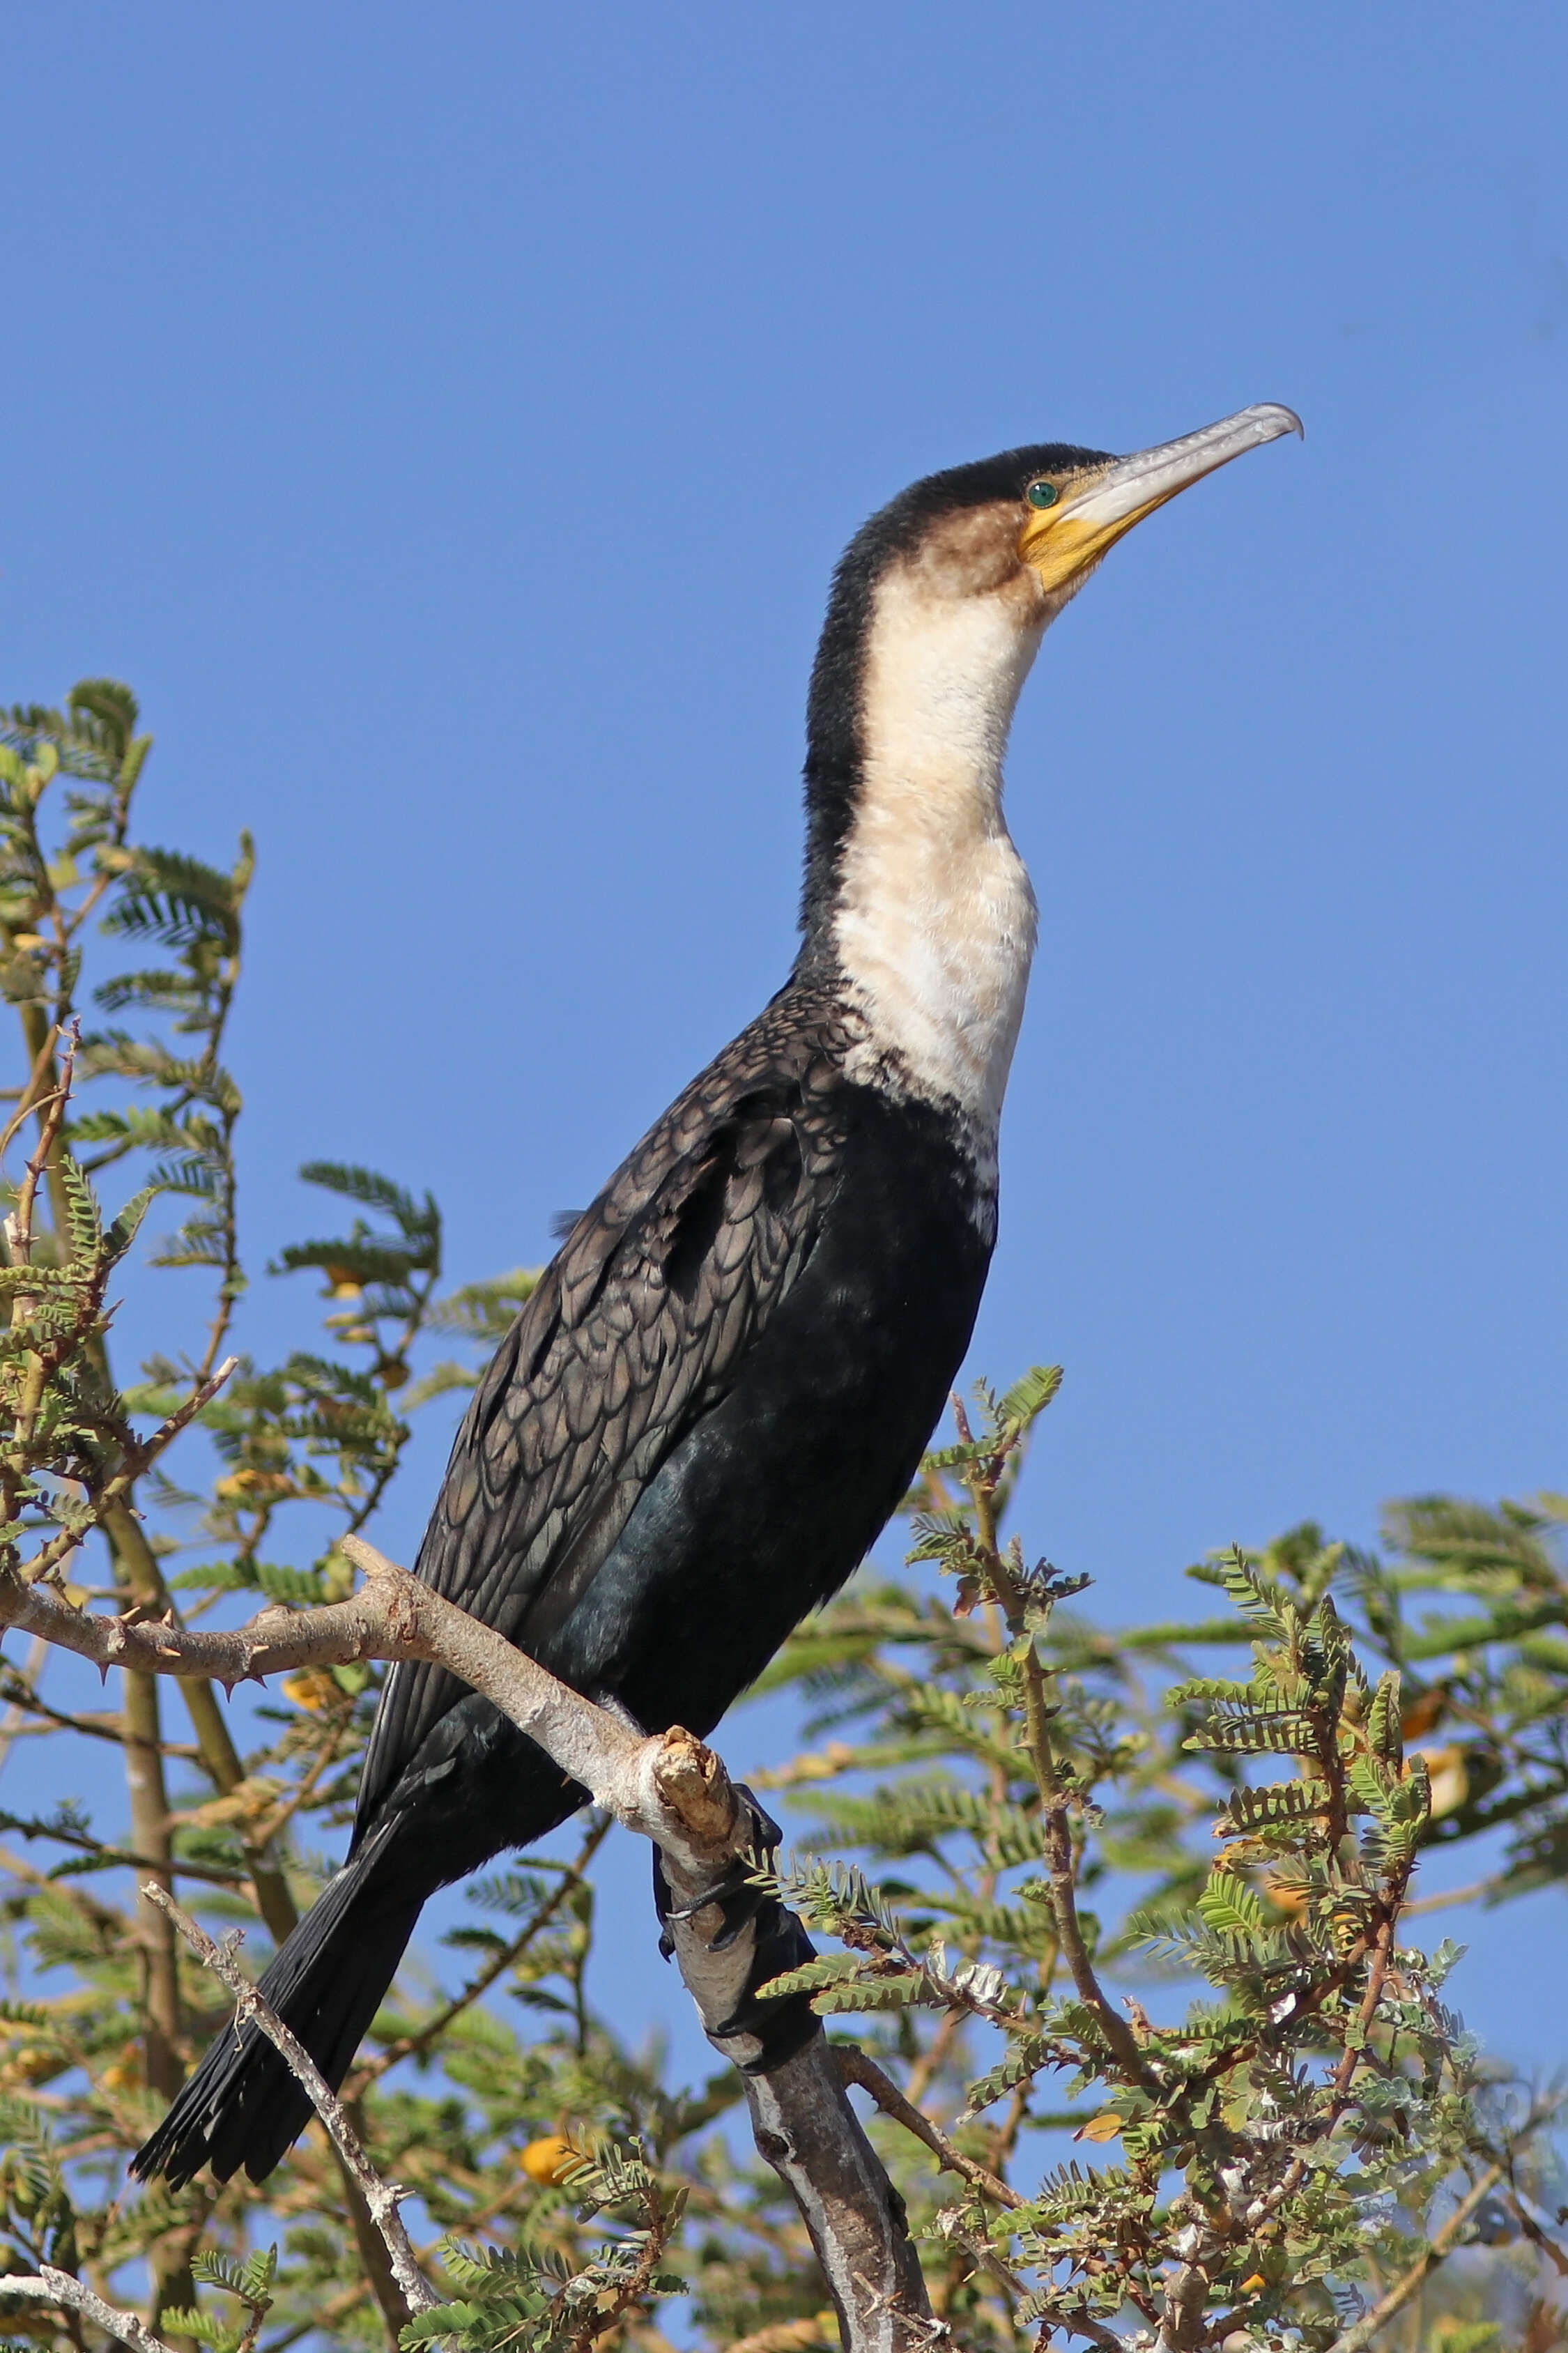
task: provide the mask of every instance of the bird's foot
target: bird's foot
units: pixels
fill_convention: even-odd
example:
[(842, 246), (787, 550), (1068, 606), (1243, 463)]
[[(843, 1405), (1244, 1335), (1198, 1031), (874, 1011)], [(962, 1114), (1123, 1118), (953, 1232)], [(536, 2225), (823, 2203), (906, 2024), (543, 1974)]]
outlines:
[(671, 1959), (675, 1947), (668, 1932), (669, 1923), (687, 1921), (710, 1905), (718, 1905), (723, 1915), (721, 1929), (711, 1940), (713, 1949), (723, 1950), (732, 1944), (768, 1899), (765, 1889), (757, 1883), (759, 1875), (766, 1872), (784, 1835), (747, 1786), (737, 1782), (731, 1786), (749, 1820), (746, 1853), (737, 1858), (723, 1876), (682, 1906), (674, 1906), (658, 1848), (653, 1852), (654, 1896), (661, 1930), (659, 1947), (662, 1957)]
[(745, 2073), (766, 2073), (801, 2049), (819, 2025), (807, 1995), (770, 1996), (764, 1990), (773, 1979), (816, 1957), (815, 1949), (802, 1924), (764, 1881), (784, 1833), (744, 1784), (735, 1784), (736, 1793), (752, 1819), (747, 1851), (719, 1881), (682, 1906), (673, 1905), (658, 1850), (653, 1852), (654, 1896), (661, 1931), (658, 1949), (667, 1960), (674, 1956), (670, 1924), (686, 1921), (710, 1905), (719, 1905), (722, 1923), (711, 1944), (717, 1951), (730, 1947), (751, 1926), (754, 1939), (752, 1961), (740, 1999), (731, 2014), (710, 2031), (718, 2041), (746, 2034), (761, 2046), (753, 2057), (741, 2063)]

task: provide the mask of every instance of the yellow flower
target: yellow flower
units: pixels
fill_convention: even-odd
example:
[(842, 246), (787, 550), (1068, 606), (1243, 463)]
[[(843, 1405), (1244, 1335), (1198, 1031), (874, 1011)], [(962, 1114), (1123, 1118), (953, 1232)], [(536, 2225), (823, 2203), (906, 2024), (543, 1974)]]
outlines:
[(287, 1472), (264, 1470), (254, 1466), (243, 1466), (215, 1482), (214, 1493), (220, 1501), (234, 1502), (268, 1494), (286, 1494), (291, 1493), (293, 1482)]
[(279, 1686), (282, 1693), (296, 1705), (310, 1712), (319, 1712), (332, 1703), (338, 1696), (338, 1687), (330, 1674), (321, 1670), (305, 1670), (283, 1678)]
[(581, 2153), (558, 2134), (536, 2138), (524, 2147), (520, 2156), (521, 2168), (530, 2179), (541, 2184), (554, 2185), (563, 2179), (581, 2160)]

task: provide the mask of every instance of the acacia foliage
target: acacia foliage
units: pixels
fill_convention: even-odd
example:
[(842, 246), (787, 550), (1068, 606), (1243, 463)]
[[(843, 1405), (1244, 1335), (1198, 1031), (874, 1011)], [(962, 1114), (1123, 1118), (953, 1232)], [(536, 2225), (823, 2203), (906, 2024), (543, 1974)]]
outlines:
[[(1422, 1855), (1474, 1844), (1479, 1901), (1500, 1901), (1568, 1871), (1568, 1607), (1560, 1498), (1492, 1508), (1432, 1497), (1395, 1507), (1376, 1556), (1300, 1528), (1257, 1555), (1234, 1549), (1191, 1572), (1215, 1598), (1211, 1614), (1109, 1633), (1084, 1614), (1082, 1591), (1006, 1532), (1026, 1451), (1060, 1377), (1044, 1369), (963, 1410), (911, 1496), (907, 1573), (863, 1576), (792, 1642), (767, 1680), (802, 1694), (806, 1746), (763, 1778), (790, 1810), (798, 1845), (779, 1883), (825, 1947), (795, 1979), (893, 2088), (875, 2135), (909, 2207), (942, 2323), (976, 2353), (1035, 2341), (1352, 2347), (1387, 2301), (1386, 2341), (1542, 2352), (1562, 2341), (1549, 2098), (1497, 2078), (1449, 2007), (1453, 1945), (1422, 1956), (1407, 1902)], [(366, 2221), (314, 2128), (268, 2184), (126, 2193), (124, 2162), (226, 2011), (220, 1991), (133, 1902), (132, 1871), (158, 1877), (216, 1927), (243, 1926), (253, 1967), (316, 1893), (349, 1812), (381, 1671), (358, 1665), (297, 1676), (241, 1715), (200, 1685), (96, 1691), (12, 1639), (0, 1671), (0, 1891), (7, 1982), (0, 2018), (0, 2270), (60, 2266), (183, 2343), (234, 2353), (298, 2345), (735, 2346), (773, 2353), (833, 2340), (804, 2231), (772, 2175), (745, 2155), (736, 2076), (677, 2083), (643, 2021), (606, 2018), (592, 2000), (602, 1821), (586, 1820), (575, 1852), (508, 1864), (469, 1888), (463, 1923), (404, 1971), (350, 2078), (353, 2111), (381, 2173), (409, 2185), (442, 2309), (407, 2324)], [(203, 1615), (340, 1599), (352, 1574), (335, 1537), (370, 1524), (405, 1461), (412, 1409), (467, 1382), (531, 1286), (528, 1271), (445, 1289), (437, 1204), (373, 1170), (317, 1159), (302, 1171), (339, 1229), (281, 1251), (273, 1274), (319, 1280), (296, 1349), (207, 1391), (245, 1300), (238, 1085), (224, 1061), (254, 855), (245, 839), (228, 869), (142, 843), (134, 817), (149, 743), (126, 689), (89, 681), (58, 711), (15, 710), (0, 740), (0, 985), (16, 1017), (0, 1375), (3, 1573), (51, 1578), (75, 1604)], [(128, 1382), (112, 1364), (110, 1284), (160, 1282), (162, 1349)], [(90, 2323), (19, 2304), (0, 2319), (12, 2343), (101, 2343)], [(138, 1768), (124, 1801), (69, 1802), (89, 1755)], [(137, 1223), (166, 1194), (175, 1222), (132, 1270)], [(655, 1946), (652, 1917), (616, 1923), (621, 1941)]]
[[(1510, 2316), (1535, 2344), (1557, 2342), (1536, 2233), (1557, 2214), (1549, 2095), (1535, 2101), (1489, 2071), (1444, 1993), (1459, 1948), (1422, 1952), (1403, 1920), (1419, 1856), (1436, 1843), (1507, 1823), (1519, 1852), (1544, 1851), (1561, 1802), (1560, 1780), (1535, 1768), (1547, 1739), (1538, 1687), (1527, 1709), (1521, 1681), (1542, 1671), (1500, 1642), (1499, 1547), (1540, 1592), (1552, 1553), (1538, 1513), (1521, 1562), (1518, 1513), (1461, 1514), (1485, 1561), (1372, 1558), (1301, 1528), (1257, 1556), (1237, 1548), (1191, 1572), (1230, 1603), (1229, 1616), (1109, 1635), (1075, 1612), (1082, 1589), (1001, 1533), (1030, 1423), (1056, 1392), (1046, 1370), (960, 1414), (958, 1442), (930, 1456), (913, 1515), (913, 1560), (932, 1559), (956, 1581), (956, 1601), (904, 1581), (852, 1592), (805, 1631), (774, 1672), (803, 1674), (827, 1741), (772, 1778), (812, 1795), (806, 1861), (782, 1883), (788, 1898), (845, 1948), (793, 1973), (826, 2013), (868, 2012), (877, 2053), (931, 2098), (943, 2081), (956, 2149), (982, 2170), (921, 2216), (948, 2266), (949, 2312), (965, 2343), (1006, 2345), (1025, 2327), (1068, 2339), (1113, 2329), (1133, 2342), (1343, 2345), (1399, 2282), (1436, 2327), (1456, 2283), (1422, 2277), (1430, 2248), (1523, 2242)], [(1426, 1584), (1479, 1594), (1477, 1574), (1491, 1589), (1484, 1666), (1427, 1622), (1417, 1641), (1443, 1672), (1429, 1683), (1408, 1669), (1404, 1607)], [(1222, 1644), (1245, 1652), (1241, 1673), (1157, 1672)], [(1040, 2169), (1032, 2132), (1051, 2123), (1073, 2135), (1071, 2153)]]

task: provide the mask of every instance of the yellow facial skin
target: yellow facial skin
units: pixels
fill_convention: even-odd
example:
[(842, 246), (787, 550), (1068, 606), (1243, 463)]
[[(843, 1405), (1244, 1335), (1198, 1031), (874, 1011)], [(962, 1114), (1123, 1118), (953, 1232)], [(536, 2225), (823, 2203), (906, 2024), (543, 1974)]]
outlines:
[(1061, 479), (1058, 503), (1043, 509), (1030, 509), (1017, 544), (1020, 556), (1035, 569), (1047, 593), (1069, 586), (1139, 522), (1195, 481), (1248, 450), (1292, 431), (1304, 438), (1304, 429), (1294, 411), (1276, 404), (1258, 405), (1181, 438), (1111, 462), (1095, 470)]

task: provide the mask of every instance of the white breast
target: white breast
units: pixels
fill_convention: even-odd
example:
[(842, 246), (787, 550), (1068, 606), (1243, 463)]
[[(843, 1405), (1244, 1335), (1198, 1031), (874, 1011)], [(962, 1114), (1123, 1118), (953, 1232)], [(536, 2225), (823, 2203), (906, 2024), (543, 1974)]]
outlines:
[(842, 854), (833, 932), (841, 973), (869, 1032), (850, 1076), (876, 1077), (962, 1113), (978, 1158), (993, 1165), (1000, 1108), (1020, 1023), (1037, 934), (1037, 901), (1002, 814), (1002, 764), (1016, 699), (1040, 642), (1040, 628), (1021, 627), (1016, 604), (998, 597), (933, 593), (915, 566), (887, 574), (877, 589), (863, 681), (861, 786)]

